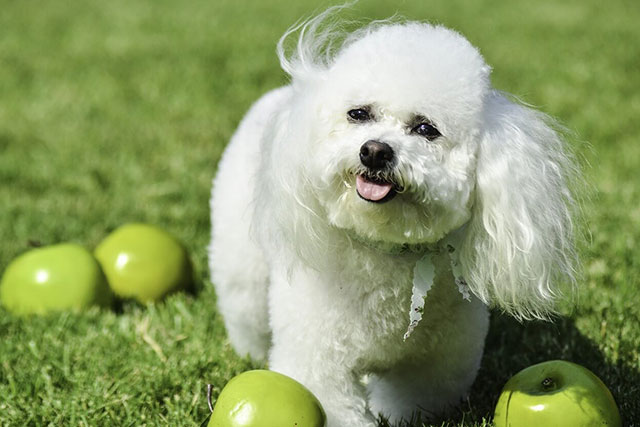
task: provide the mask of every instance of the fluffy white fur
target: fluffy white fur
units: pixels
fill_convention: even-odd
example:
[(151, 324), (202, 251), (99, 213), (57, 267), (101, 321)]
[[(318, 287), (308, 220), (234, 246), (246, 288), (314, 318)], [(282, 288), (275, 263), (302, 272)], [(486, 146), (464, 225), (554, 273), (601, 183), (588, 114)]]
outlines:
[[(488, 322), (487, 305), (495, 305), (521, 319), (548, 316), (552, 311), (558, 282), (574, 282), (574, 257), (571, 214), (574, 203), (568, 184), (575, 169), (548, 117), (513, 102), (490, 86), (490, 70), (477, 49), (458, 33), (442, 27), (416, 22), (372, 24), (341, 39), (326, 23), (330, 11), (284, 34), (278, 51), (283, 68), (291, 77), (291, 84), (264, 95), (248, 112), (223, 156), (213, 188), (210, 268), (230, 341), (239, 354), (268, 361), (269, 368), (299, 380), (318, 396), (328, 414), (328, 427), (374, 426), (378, 412), (395, 422), (419, 410), (428, 415), (440, 415), (458, 403), (473, 382), (480, 364)], [(461, 233), (460, 259), (464, 277), (474, 297), (464, 301), (454, 281), (447, 253), (434, 252), (436, 279), (427, 296), (423, 319), (405, 342), (414, 268), (418, 260), (456, 229)], [(368, 140), (383, 141), (394, 149), (394, 165), (374, 175), (396, 183), (399, 193), (386, 203), (372, 203), (359, 197), (355, 188), (356, 175), (368, 172), (359, 157), (361, 146)], [(428, 120), (443, 136), (431, 141), (411, 131), (416, 122)], [(372, 120), (354, 124), (346, 112), (364, 106), (371, 112)], [(295, 31), (300, 34), (294, 54), (285, 56), (284, 41)]]

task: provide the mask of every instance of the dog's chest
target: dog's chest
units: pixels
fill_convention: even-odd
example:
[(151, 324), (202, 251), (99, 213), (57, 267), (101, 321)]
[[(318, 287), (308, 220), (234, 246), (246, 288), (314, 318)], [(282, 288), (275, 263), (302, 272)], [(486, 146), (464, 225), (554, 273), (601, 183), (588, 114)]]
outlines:
[(345, 323), (336, 326), (344, 329), (345, 345), (351, 348), (361, 364), (375, 366), (391, 363), (430, 350), (442, 337), (441, 328), (447, 328), (447, 324), (455, 320), (455, 312), (461, 309), (462, 296), (457, 292), (449, 271), (445, 266), (438, 266), (434, 285), (427, 295), (423, 319), (406, 342), (403, 338), (409, 324), (409, 312), (411, 308), (411, 298), (414, 267), (418, 257), (379, 257), (363, 261), (362, 257), (356, 261), (364, 262), (360, 270), (354, 266), (344, 265), (345, 269), (334, 280), (341, 285), (333, 289), (334, 294), (331, 299), (342, 314), (340, 321)]

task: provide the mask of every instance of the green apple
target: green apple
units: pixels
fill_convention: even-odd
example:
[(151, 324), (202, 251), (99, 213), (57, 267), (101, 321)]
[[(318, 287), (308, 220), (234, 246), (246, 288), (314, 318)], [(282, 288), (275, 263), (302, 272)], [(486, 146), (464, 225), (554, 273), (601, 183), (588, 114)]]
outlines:
[(272, 371), (264, 370), (251, 370), (243, 373), (231, 379), (223, 389), (218, 398), (207, 427), (273, 427), (278, 426), (323, 427), (326, 422), (326, 416), (320, 403), (314, 395), (301, 384), (289, 377)]
[(494, 414), (494, 426), (499, 427), (530, 427), (553, 426), (573, 427), (606, 426), (621, 426), (621, 421), (617, 406), (609, 390), (597, 376), (582, 366), (567, 361), (553, 360), (531, 366), (519, 372), (506, 383), (496, 406)]
[(187, 251), (179, 241), (162, 229), (147, 224), (131, 223), (120, 227), (107, 236), (95, 249), (95, 255), (102, 266), (108, 281), (109, 285), (115, 294), (123, 298), (133, 298), (143, 303), (155, 301), (172, 292), (187, 289), (192, 285), (192, 270)]
[(83, 309), (93, 305), (109, 306), (113, 298), (99, 264), (89, 251), (79, 245), (67, 243), (31, 250), (17, 257), (9, 264), (0, 282), (0, 300), (7, 309), (17, 314), (40, 314), (68, 309)]

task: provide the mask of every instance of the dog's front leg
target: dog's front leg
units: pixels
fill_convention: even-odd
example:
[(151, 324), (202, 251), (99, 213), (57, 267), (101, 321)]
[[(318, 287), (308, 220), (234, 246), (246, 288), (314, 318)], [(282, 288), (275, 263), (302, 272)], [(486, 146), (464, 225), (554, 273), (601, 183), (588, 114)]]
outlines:
[(354, 370), (357, 363), (359, 351), (352, 338), (353, 328), (349, 323), (350, 312), (345, 312), (346, 302), (331, 293), (335, 285), (322, 283), (323, 277), (298, 271), (290, 275), (284, 274), (272, 275), (270, 294), (270, 310), (273, 342), (269, 359), (269, 368), (289, 376), (302, 383), (316, 395), (322, 404), (327, 415), (327, 427), (374, 427), (378, 424), (367, 408), (366, 392)]

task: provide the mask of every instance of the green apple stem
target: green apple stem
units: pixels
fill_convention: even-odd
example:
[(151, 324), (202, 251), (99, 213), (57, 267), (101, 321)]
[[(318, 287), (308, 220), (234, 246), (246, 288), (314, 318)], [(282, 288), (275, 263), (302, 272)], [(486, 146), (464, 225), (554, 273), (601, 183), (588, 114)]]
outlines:
[(556, 384), (553, 378), (548, 377), (544, 379), (541, 384), (544, 390), (549, 391), (556, 388)]
[(213, 384), (207, 384), (207, 401), (210, 412), (213, 412), (213, 407), (211, 399), (212, 385)]

